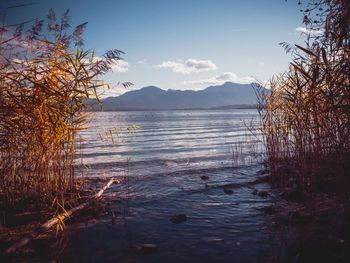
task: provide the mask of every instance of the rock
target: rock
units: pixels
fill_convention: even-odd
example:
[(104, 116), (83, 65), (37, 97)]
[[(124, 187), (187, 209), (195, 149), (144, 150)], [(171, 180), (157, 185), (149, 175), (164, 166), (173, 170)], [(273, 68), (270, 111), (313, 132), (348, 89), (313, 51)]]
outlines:
[(142, 246), (141, 253), (147, 254), (145, 253), (154, 253), (158, 251), (158, 246), (154, 244), (143, 244)]
[(170, 220), (171, 220), (172, 223), (177, 224), (183, 222), (187, 220), (187, 216), (184, 214), (180, 214), (172, 216)]
[(209, 176), (205, 175), (201, 176), (201, 179), (204, 180), (208, 180), (209, 178)]
[(267, 214), (272, 215), (272, 214), (276, 214), (277, 212), (276, 208), (275, 208), (271, 206), (267, 206), (267, 207), (260, 208), (259, 210), (260, 210)]
[(154, 253), (158, 251), (158, 246), (154, 244), (144, 244), (140, 245), (132, 245), (130, 246), (131, 250), (138, 254), (149, 254)]
[(138, 245), (130, 245), (130, 248), (133, 252), (138, 253), (141, 251), (142, 246)]
[(115, 226), (116, 222), (116, 217), (114, 215), (112, 218), (112, 224), (114, 224)]
[(268, 196), (268, 192), (266, 191), (262, 191), (258, 192), (258, 195), (261, 197), (266, 198)]
[(232, 195), (234, 193), (233, 190), (224, 188), (225, 189), (223, 189), (226, 194)]
[(257, 195), (258, 194), (258, 190), (256, 188), (252, 193), (253, 195)]

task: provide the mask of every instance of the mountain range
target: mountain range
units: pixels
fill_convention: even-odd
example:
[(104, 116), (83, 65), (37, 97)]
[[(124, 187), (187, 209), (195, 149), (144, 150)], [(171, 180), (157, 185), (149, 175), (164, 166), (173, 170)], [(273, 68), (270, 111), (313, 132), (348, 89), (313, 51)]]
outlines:
[[(192, 90), (164, 90), (154, 86), (148, 86), (138, 90), (129, 91), (117, 97), (109, 97), (103, 100), (102, 99), (103, 111), (123, 110), (151, 110), (164, 109), (168, 110), (175, 109), (201, 109), (224, 108), (254, 107), (257, 103), (255, 93), (252, 84), (242, 84), (228, 82), (217, 86), (211, 86), (203, 90), (196, 91)], [(97, 105), (95, 108), (98, 109)]]

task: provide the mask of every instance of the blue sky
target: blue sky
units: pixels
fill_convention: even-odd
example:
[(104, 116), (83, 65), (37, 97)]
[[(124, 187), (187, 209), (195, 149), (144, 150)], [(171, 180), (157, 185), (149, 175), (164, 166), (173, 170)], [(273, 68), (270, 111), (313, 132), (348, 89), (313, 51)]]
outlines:
[(227, 80), (244, 83), (254, 80), (267, 80), (273, 75), (287, 69), (290, 58), (278, 44), (283, 41), (291, 43), (302, 42), (303, 36), (298, 27), (302, 27), (302, 16), (296, 1), (272, 0), (264, 1), (258, 0), (117, 0), (83, 1), (79, 0), (39, 1), (33, 0), (33, 5), (10, 10), (7, 18), (9, 23), (35, 18), (44, 18), (51, 7), (59, 17), (67, 8), (71, 9), (72, 24), (75, 26), (84, 22), (88, 22), (84, 37), (86, 49), (94, 49), (97, 55), (107, 50), (115, 48), (125, 51), (124, 59), (113, 73), (106, 74), (105, 79), (113, 85), (119, 81), (130, 81), (135, 85), (127, 90), (119, 86), (108, 93), (111, 95), (117, 95), (132, 89), (138, 89), (152, 84), (164, 89), (202, 89), (208, 86), (220, 84)]

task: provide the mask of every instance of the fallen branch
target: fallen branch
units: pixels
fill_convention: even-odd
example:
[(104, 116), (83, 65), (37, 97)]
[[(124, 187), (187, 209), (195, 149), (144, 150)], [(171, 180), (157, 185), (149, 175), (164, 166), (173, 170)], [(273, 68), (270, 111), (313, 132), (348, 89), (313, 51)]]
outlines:
[(108, 183), (101, 188), (99, 192), (95, 194), (92, 198), (76, 207), (73, 208), (66, 213), (58, 215), (53, 218), (49, 220), (38, 228), (33, 232), (27, 235), (9, 248), (6, 251), (7, 254), (13, 253), (20, 248), (26, 245), (27, 243), (41, 234), (45, 232), (54, 225), (61, 221), (59, 218), (60, 216), (62, 220), (63, 221), (79, 210), (81, 210), (90, 204), (92, 200), (99, 198), (107, 188), (109, 188), (112, 183), (119, 183), (119, 181), (112, 178)]

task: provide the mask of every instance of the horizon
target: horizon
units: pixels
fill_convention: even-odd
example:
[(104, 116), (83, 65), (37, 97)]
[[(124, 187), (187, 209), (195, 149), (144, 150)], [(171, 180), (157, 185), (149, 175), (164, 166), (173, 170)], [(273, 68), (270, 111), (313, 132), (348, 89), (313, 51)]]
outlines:
[(255, 108), (258, 102), (256, 96), (256, 91), (261, 89), (254, 89), (254, 85), (250, 84), (242, 84), (230, 82), (223, 83), (225, 84), (207, 87), (202, 90), (177, 90), (171, 89), (165, 90), (155, 86), (148, 86), (138, 90), (133, 90), (118, 96), (110, 96), (103, 99), (101, 101), (103, 107), (101, 110), (98, 104), (93, 105), (94, 110), (110, 111), (129, 110), (158, 110), (201, 109), (221, 109), (244, 108)]
[[(171, 88), (165, 89), (165, 88), (154, 85), (150, 85), (138, 88), (138, 89), (127, 90), (127, 91), (119, 95), (105, 96), (102, 95), (102, 99), (117, 97), (118, 97), (126, 93), (133, 91), (139, 91), (145, 88), (153, 87), (165, 91), (193, 91), (197, 92), (205, 90), (208, 88), (213, 87), (223, 86), (228, 83), (234, 84), (245, 85), (251, 85), (257, 82), (245, 83), (240, 83), (229, 81), (227, 81), (221, 84), (207, 86), (200, 89), (169, 89)], [(259, 84), (258, 82), (257, 84)]]
[[(116, 48), (125, 52), (119, 64), (114, 66), (114, 72), (106, 74), (105, 79), (113, 87), (102, 97), (117, 96), (129, 91), (152, 85), (172, 90), (202, 90), (209, 86), (219, 85), (227, 81), (238, 83), (249, 83), (255, 81), (266, 81), (274, 75), (287, 70), (291, 56), (278, 44), (283, 41), (294, 44), (303, 41), (307, 31), (302, 25), (302, 16), (296, 2), (279, 0), (265, 2), (253, 0), (244, 2), (223, 0), (219, 1), (200, 0), (184, 1), (154, 0), (145, 2), (141, 1), (103, 1), (103, 4), (97, 5), (92, 1), (72, 1), (63, 0), (59, 2), (40, 0), (32, 4), (10, 10), (7, 15), (7, 23), (12, 24), (34, 19), (44, 19), (52, 7), (58, 20), (66, 9), (70, 8), (70, 12), (72, 28), (88, 21), (83, 37), (85, 43), (84, 48), (94, 50), (97, 56), (110, 49)], [(120, 82), (132, 82), (134, 85), (126, 89), (116, 84)]]

